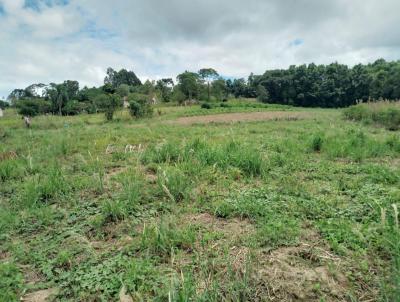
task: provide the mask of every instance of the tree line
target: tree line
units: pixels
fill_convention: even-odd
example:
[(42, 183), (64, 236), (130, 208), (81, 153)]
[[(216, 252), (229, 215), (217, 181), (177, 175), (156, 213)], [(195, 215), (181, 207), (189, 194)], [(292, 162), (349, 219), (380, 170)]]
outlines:
[(366, 65), (360, 64), (350, 67), (342, 64), (334, 63), (327, 65), (317, 65), (312, 63), (307, 65), (291, 66), (287, 69), (268, 70), (262, 75), (251, 74), (247, 79), (227, 79), (219, 75), (217, 71), (211, 68), (203, 68), (196, 72), (186, 71), (178, 75), (175, 81), (171, 78), (166, 78), (155, 81), (146, 80), (143, 84), (133, 71), (122, 69), (118, 71), (108, 67), (103, 86), (90, 88), (85, 86), (81, 90), (77, 81), (67, 80), (62, 83), (40, 84), (33, 84), (23, 89), (16, 89), (8, 96), (8, 100), (22, 114), (31, 116), (48, 113), (63, 115), (72, 115), (84, 112), (91, 113), (104, 112), (112, 117), (112, 113), (125, 102), (140, 104), (159, 102), (173, 102), (181, 104), (187, 101), (217, 102), (224, 101), (231, 97), (240, 98), (257, 98), (262, 102), (283, 104), (308, 107), (327, 107), (332, 108), (345, 107), (356, 103), (361, 100), (394, 99), (400, 99), (400, 61), (387, 62), (383, 58)]

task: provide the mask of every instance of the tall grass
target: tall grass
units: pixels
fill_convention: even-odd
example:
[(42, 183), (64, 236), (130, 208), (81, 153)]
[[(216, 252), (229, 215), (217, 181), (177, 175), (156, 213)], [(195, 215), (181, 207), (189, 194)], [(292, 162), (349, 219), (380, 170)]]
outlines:
[(239, 169), (247, 176), (254, 177), (263, 175), (265, 168), (263, 158), (260, 151), (251, 146), (247, 146), (243, 144), (232, 141), (222, 144), (210, 144), (204, 141), (197, 139), (180, 146), (170, 142), (159, 145), (149, 147), (144, 153), (142, 159), (143, 163), (178, 163), (194, 161), (206, 166), (214, 166), (223, 170), (233, 167)]
[(380, 125), (384, 127), (389, 130), (398, 130), (400, 127), (400, 101), (389, 101), (385, 101), (362, 103), (352, 106), (344, 110), (344, 115), (346, 119), (357, 121), (362, 121), (366, 123), (372, 123)]

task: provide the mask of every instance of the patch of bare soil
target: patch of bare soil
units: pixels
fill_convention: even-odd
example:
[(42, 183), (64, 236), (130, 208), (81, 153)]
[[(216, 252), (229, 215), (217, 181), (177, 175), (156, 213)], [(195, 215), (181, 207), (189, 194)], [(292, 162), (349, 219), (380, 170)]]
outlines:
[(251, 234), (254, 230), (254, 226), (247, 220), (241, 220), (236, 218), (230, 219), (224, 219), (218, 218), (210, 214), (206, 213), (196, 214), (188, 215), (185, 219), (189, 224), (193, 224), (200, 225), (211, 231), (219, 232), (223, 233), (225, 237), (233, 238), (237, 238), (241, 236)]
[(278, 111), (272, 111), (268, 112), (262, 112), (240, 113), (231, 113), (199, 116), (183, 117), (176, 119), (175, 123), (183, 125), (190, 125), (198, 123), (231, 123), (245, 121), (251, 121), (274, 120), (272, 121), (284, 120), (289, 121), (294, 120), (298, 120), (307, 118), (311, 116), (311, 114), (307, 112), (300, 112)]
[(120, 302), (133, 302), (133, 298), (129, 295), (126, 293), (126, 289), (124, 285), (120, 290), (119, 297)]
[(27, 294), (23, 297), (22, 296), (21, 301), (30, 302), (45, 302), (54, 301), (54, 297), (57, 293), (58, 292), (57, 288), (49, 288), (51, 289), (47, 289), (41, 290)]
[(117, 175), (124, 172), (129, 168), (126, 167), (114, 167), (106, 171), (106, 173), (104, 178), (105, 182), (109, 182), (111, 179), (112, 178)]
[(341, 259), (330, 252), (329, 248), (323, 241), (316, 232), (309, 231), (307, 235), (303, 236), (301, 242), (296, 246), (278, 248), (272, 252), (263, 250), (258, 252), (258, 268), (256, 269), (254, 277), (257, 283), (257, 287), (268, 296), (268, 301), (321, 301), (321, 297), (325, 301), (348, 301), (349, 285), (347, 278), (341, 270)]
[(24, 277), (26, 285), (34, 285), (42, 281), (43, 281), (43, 279), (41, 275), (37, 272), (32, 269), (33, 268), (27, 265), (23, 267), (24, 275)]
[[(255, 288), (254, 301), (316, 301), (349, 301), (350, 283), (344, 272), (346, 266), (345, 261), (331, 252), (329, 246), (320, 236), (318, 232), (308, 229), (303, 232), (298, 245), (286, 247), (281, 247), (274, 250), (261, 249), (253, 250), (244, 246), (239, 242), (231, 247), (229, 253), (230, 264), (235, 271), (243, 274), (246, 269), (246, 264), (250, 254), (254, 256), (253, 268), (251, 268), (251, 283)], [(237, 219), (221, 219), (207, 213), (187, 215), (186, 219), (187, 223), (201, 226), (209, 230), (223, 233), (225, 238), (235, 242), (235, 238), (249, 237), (256, 230), (250, 221)], [(218, 243), (213, 248), (217, 248)]]

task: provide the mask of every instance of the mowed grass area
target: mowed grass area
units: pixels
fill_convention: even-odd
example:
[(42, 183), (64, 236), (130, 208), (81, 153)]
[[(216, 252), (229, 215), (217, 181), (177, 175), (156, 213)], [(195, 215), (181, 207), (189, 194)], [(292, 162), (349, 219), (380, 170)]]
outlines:
[[(159, 107), (160, 114), (152, 119), (132, 120), (126, 111), (117, 113), (113, 122), (104, 122), (103, 115), (84, 115), (72, 117), (45, 116), (34, 118), (32, 129), (24, 129), (22, 120), (12, 111), (7, 111), (0, 124), (0, 301), (17, 301), (22, 297), (29, 301), (38, 295), (60, 301), (127, 301), (129, 295), (135, 301), (396, 301), (400, 299), (400, 241), (398, 221), (400, 202), (400, 132), (344, 120), (340, 110), (304, 109), (270, 105), (265, 107), (200, 109), (200, 107)], [(232, 112), (277, 111), (307, 112), (302, 118), (230, 123), (217, 123), (182, 125), (173, 121), (179, 117)]]

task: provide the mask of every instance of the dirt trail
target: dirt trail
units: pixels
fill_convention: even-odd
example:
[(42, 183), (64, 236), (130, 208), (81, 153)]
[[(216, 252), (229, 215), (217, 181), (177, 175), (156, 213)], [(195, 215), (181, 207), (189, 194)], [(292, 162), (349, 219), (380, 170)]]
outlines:
[(176, 119), (175, 123), (183, 125), (189, 125), (199, 123), (230, 123), (244, 121), (250, 121), (273, 120), (297, 120), (307, 118), (312, 115), (308, 112), (301, 112), (279, 111), (271, 111), (267, 112), (261, 112), (239, 113), (231, 113), (197, 116), (187, 117), (183, 117)]

